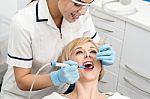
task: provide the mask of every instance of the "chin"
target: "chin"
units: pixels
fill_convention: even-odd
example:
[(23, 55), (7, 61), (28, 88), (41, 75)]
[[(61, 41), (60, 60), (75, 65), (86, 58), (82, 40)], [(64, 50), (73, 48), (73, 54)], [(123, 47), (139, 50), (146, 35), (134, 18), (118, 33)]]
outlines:
[(83, 79), (87, 81), (92, 81), (97, 80), (97, 77), (95, 76), (85, 76), (81, 79)]
[(87, 79), (84, 79), (84, 81), (89, 82), (93, 81), (91, 82), (95, 81), (94, 82), (98, 80), (95, 78), (85, 78)]
[(73, 23), (77, 20), (71, 19), (66, 21), (69, 21), (67, 22)]
[(71, 17), (67, 17), (65, 18), (68, 22), (72, 23), (76, 21), (76, 19), (74, 19)]

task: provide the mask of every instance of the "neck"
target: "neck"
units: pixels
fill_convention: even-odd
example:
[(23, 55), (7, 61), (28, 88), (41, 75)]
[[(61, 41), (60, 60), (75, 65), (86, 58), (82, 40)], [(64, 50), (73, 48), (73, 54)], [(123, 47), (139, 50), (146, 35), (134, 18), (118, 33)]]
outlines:
[(97, 84), (98, 86), (98, 81), (92, 82), (94, 81), (88, 82), (82, 82), (82, 84), (79, 80), (76, 84), (75, 90), (69, 94), (65, 96), (69, 97), (69, 99), (104, 99), (104, 95), (103, 95), (99, 92), (97, 88), (98, 88)]
[(59, 9), (58, 6), (58, 0), (47, 0), (47, 1), (49, 12), (51, 15), (57, 27), (61, 27), (62, 19), (63, 18), (62, 14), (61, 14)]

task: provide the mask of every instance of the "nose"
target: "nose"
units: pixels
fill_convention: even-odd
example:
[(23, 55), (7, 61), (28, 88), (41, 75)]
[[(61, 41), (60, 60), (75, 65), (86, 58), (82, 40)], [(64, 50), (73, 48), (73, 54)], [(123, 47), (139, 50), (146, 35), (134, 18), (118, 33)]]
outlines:
[(85, 52), (85, 58), (91, 57), (91, 55), (88, 51), (86, 54)]
[(87, 6), (82, 6), (81, 9), (78, 10), (78, 13), (81, 15), (85, 15), (85, 14), (87, 10)]

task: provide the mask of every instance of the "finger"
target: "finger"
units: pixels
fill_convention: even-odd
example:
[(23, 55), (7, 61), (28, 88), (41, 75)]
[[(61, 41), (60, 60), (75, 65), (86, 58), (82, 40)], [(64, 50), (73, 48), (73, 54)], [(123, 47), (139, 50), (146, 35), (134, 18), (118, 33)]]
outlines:
[(68, 72), (67, 75), (70, 76), (74, 76), (79, 74), (78, 71), (71, 71), (73, 72)]
[(105, 45), (100, 46), (99, 51), (102, 52), (100, 51), (112, 50), (112, 48), (109, 44), (105, 44)]
[(112, 65), (114, 62), (114, 60), (103, 60), (103, 64)]
[(112, 55), (112, 51), (108, 50), (107, 51), (99, 52), (96, 54), (96, 57), (104, 56), (108, 56)]
[(65, 67), (64, 68), (64, 72), (69, 72), (78, 71), (78, 67), (74, 66), (67, 66)]
[(74, 73), (76, 74), (73, 74), (70, 76), (70, 80), (71, 79), (79, 78), (79, 73)]
[(75, 83), (75, 81), (76, 83), (79, 78), (79, 76), (75, 76), (77, 77), (74, 77), (70, 79), (69, 80), (71, 84)]
[(72, 74), (67, 74), (66, 77), (68, 80), (69, 81), (70, 80), (71, 81), (72, 80), (73, 81), (77, 79), (79, 79), (79, 73), (70, 73)]
[(112, 60), (113, 57), (111, 56), (101, 56), (96, 58), (98, 59), (96, 60)]
[(69, 79), (78, 77), (79, 75), (79, 73), (77, 72), (72, 72), (68, 73), (64, 76)]
[(70, 66), (74, 65), (78, 65), (78, 63), (74, 61), (70, 60), (63, 62), (70, 65)]

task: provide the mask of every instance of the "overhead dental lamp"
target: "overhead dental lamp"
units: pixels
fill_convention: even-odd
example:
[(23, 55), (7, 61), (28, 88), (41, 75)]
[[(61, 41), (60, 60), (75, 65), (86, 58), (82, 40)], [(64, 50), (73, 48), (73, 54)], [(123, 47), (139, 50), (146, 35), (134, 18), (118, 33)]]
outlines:
[(101, 4), (102, 2), (102, 8), (107, 12), (113, 14), (122, 15), (126, 16), (124, 15), (130, 15), (136, 13), (137, 11), (136, 7), (137, 5), (140, 1), (141, 0), (102, 0)]

